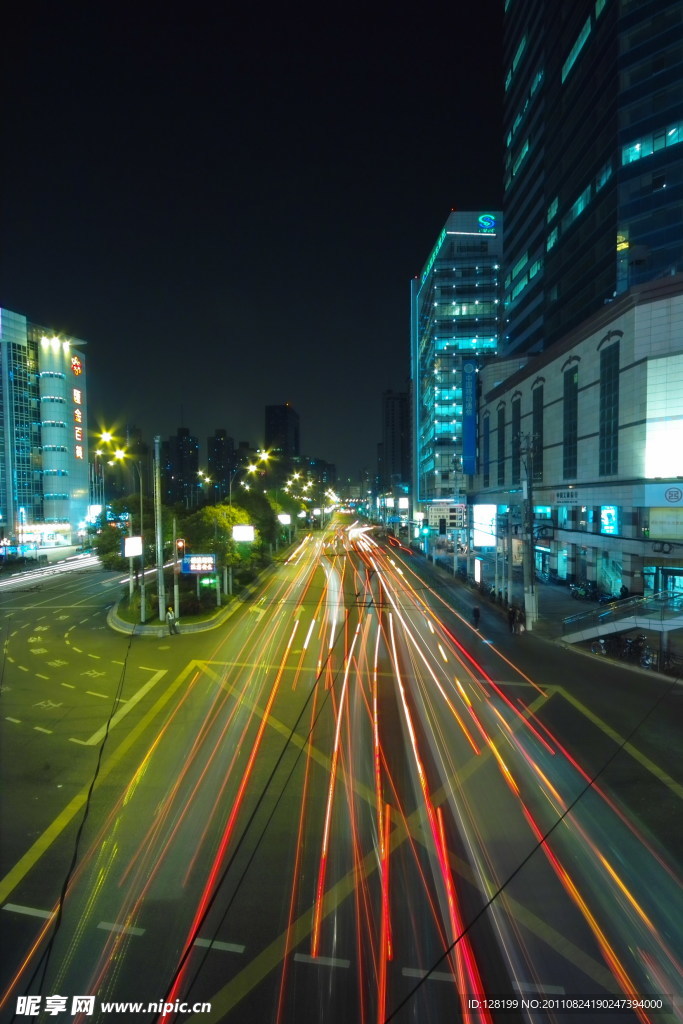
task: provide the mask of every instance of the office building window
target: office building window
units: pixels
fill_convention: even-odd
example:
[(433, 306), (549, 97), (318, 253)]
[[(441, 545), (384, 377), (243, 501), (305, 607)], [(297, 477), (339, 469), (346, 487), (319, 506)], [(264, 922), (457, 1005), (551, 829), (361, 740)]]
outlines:
[(564, 373), (563, 431), (563, 479), (575, 478), (577, 474), (578, 436), (578, 367), (573, 367)]
[(502, 405), (498, 410), (497, 423), (497, 482), (499, 486), (504, 485), (505, 481), (505, 409)]
[(600, 399), (599, 422), (599, 475), (611, 475), (618, 472), (618, 432), (619, 410), (619, 346), (617, 342), (600, 352)]
[(543, 386), (539, 385), (532, 391), (532, 434), (533, 462), (533, 481), (542, 481), (543, 475), (544, 438), (543, 434), (544, 392)]
[(520, 480), (521, 444), (521, 403), (519, 399), (514, 399), (511, 404), (511, 481), (514, 484), (519, 484)]

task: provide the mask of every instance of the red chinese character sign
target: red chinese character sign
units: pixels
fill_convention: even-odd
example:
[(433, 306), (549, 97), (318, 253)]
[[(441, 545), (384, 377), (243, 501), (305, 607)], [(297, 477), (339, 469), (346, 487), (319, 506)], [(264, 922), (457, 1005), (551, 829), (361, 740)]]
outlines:
[(82, 362), (80, 358), (76, 355), (71, 355), (71, 368), (74, 375), (78, 376), (82, 374), (83, 370)]

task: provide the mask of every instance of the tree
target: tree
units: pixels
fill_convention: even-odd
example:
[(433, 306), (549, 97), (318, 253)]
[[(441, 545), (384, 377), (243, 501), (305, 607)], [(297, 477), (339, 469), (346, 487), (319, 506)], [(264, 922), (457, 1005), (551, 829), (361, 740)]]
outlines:
[(232, 527), (237, 524), (249, 524), (250, 518), (246, 511), (237, 505), (219, 504), (204, 507), (185, 519), (183, 526), (186, 548), (192, 553), (212, 553), (216, 555), (217, 564), (237, 566), (250, 562), (251, 552), (246, 550), (244, 545), (238, 544), (232, 539)]

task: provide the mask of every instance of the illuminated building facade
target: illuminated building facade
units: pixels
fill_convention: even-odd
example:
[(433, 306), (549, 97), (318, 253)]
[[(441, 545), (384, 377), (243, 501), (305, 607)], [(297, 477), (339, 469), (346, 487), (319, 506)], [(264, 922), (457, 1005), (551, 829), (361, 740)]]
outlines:
[(506, 0), (504, 30), (504, 112), (505, 320), (501, 354), (543, 351), (622, 293), (635, 286), (683, 270), (683, 5), (679, 0), (575, 0), (558, 6), (545, 0)]
[(0, 437), (3, 455), (0, 464), (0, 526), (6, 545), (24, 548), (23, 554), (37, 547), (79, 543), (84, 535), (89, 500), (86, 366), (82, 342), (60, 336), (28, 322), (25, 316), (2, 309), (0, 328), (1, 367), (0, 372)]
[(531, 489), (533, 510), (533, 565), (562, 579), (594, 581), (605, 593), (618, 593), (623, 585), (633, 594), (670, 592), (683, 593), (683, 273), (641, 285), (618, 297), (546, 351), (533, 356), (504, 358), (481, 369), (479, 470), (468, 497), (473, 506), (491, 509), (499, 524), (485, 543), (504, 554), (508, 524), (517, 545), (529, 542), (529, 524), (523, 525), (524, 496)]
[(502, 250), (502, 215), (498, 212), (463, 211), (451, 213), (421, 274), (411, 284), (411, 342), (413, 507), (417, 510), (432, 502), (463, 503), (467, 477), (476, 471), (476, 409), (477, 371), (482, 362), (496, 355), (499, 342), (500, 316), (500, 281)]

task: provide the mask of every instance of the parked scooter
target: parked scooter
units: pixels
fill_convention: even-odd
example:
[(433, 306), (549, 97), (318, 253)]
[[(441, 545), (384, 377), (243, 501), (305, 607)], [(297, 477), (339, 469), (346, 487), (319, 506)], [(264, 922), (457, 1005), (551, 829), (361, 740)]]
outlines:
[(580, 583), (570, 584), (570, 593), (573, 598), (579, 600), (597, 600), (597, 587), (595, 583), (586, 582)]

